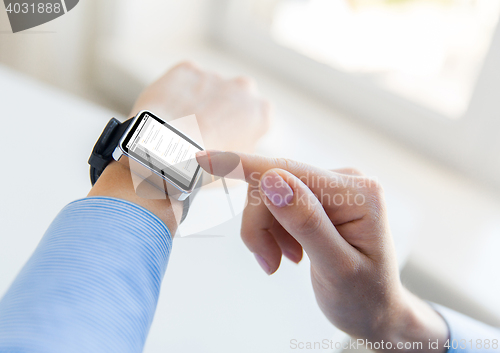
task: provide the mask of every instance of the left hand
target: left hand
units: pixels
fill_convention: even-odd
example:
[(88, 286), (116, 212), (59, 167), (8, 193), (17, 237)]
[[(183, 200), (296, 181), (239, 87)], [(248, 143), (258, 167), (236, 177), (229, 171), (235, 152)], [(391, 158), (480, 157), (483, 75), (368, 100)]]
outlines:
[[(147, 198), (141, 197), (136, 193), (128, 163), (128, 158), (124, 156), (120, 160), (120, 162), (113, 161), (107, 166), (102, 174), (87, 196), (87, 197), (102, 196), (117, 198), (129, 201), (145, 208), (160, 218), (167, 225), (173, 237), (175, 233), (182, 214), (182, 203), (174, 199), (170, 200), (166, 194), (163, 198)], [(142, 183), (141, 186), (150, 187), (150, 192), (158, 194), (159, 190), (147, 183)]]
[(255, 82), (250, 78), (241, 76), (231, 79), (225, 79), (217, 74), (204, 71), (192, 63), (188, 62), (183, 62), (170, 70), (159, 79), (144, 90), (132, 109), (131, 116), (135, 115), (142, 110), (150, 110), (166, 121), (183, 117), (192, 114), (196, 115), (205, 147), (209, 149), (230, 150), (249, 152), (254, 151), (257, 141), (268, 130), (271, 118), (271, 108), (269, 102), (260, 97)]

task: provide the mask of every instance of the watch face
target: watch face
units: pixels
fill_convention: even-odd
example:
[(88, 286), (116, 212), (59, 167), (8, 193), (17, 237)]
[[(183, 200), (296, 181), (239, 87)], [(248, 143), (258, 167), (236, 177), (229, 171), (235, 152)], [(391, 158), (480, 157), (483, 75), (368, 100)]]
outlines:
[(196, 179), (200, 171), (200, 167), (195, 158), (195, 153), (204, 149), (179, 131), (151, 113), (146, 111), (141, 113), (134, 123), (131, 129), (123, 140), (121, 147), (124, 152), (156, 172), (156, 173), (165, 177), (181, 189), (186, 191), (191, 190)]

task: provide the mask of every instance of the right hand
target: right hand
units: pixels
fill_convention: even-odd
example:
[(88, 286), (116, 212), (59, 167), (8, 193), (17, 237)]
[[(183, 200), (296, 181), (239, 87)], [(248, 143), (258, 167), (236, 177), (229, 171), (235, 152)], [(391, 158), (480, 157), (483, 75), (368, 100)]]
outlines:
[(405, 290), (400, 281), (395, 250), (389, 227), (382, 188), (377, 182), (352, 169), (329, 171), (286, 159), (273, 159), (253, 155), (215, 152), (197, 154), (198, 162), (207, 172), (223, 177), (236, 161), (241, 160), (246, 180), (249, 184), (248, 204), (244, 211), (241, 232), (244, 242), (268, 274), (275, 272), (279, 267), (282, 254), (298, 264), (304, 249), (310, 258), (312, 283), (319, 306), (329, 320), (339, 328), (355, 337), (378, 342), (382, 340), (391, 342), (420, 341), (426, 346), (428, 340), (439, 338), (442, 343), (448, 337), (448, 330), (442, 318), (429, 306)]

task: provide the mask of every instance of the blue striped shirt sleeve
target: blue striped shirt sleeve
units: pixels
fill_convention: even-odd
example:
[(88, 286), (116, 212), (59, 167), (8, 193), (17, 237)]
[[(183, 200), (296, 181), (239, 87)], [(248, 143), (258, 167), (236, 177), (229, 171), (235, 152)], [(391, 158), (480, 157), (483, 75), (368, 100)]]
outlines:
[(169, 230), (159, 218), (140, 206), (123, 200), (101, 197), (93, 197), (76, 201), (65, 207), (51, 224), (34, 253), (19, 274), (0, 302), (0, 352), (49, 352), (53, 353), (90, 352), (94, 353), (107, 352), (141, 352), (143, 348), (156, 308), (161, 283), (167, 264), (172, 245), (172, 240)]
[(450, 336), (448, 342), (445, 342), (448, 349), (446, 353), (491, 353), (500, 351), (500, 329), (490, 326), (445, 307), (431, 303), (435, 309), (444, 319), (448, 325)]

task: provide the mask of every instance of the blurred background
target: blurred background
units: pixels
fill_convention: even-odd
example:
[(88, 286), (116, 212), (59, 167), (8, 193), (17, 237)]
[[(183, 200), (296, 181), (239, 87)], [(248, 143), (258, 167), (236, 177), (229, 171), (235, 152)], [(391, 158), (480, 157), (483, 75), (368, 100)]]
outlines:
[[(5, 11), (0, 10), (0, 88), (4, 107), (19, 102), (13, 92), (56, 106), (66, 104), (68, 129), (81, 123), (82, 115), (92, 115), (94, 129), (81, 141), (82, 156), (90, 153), (91, 145), (111, 115), (125, 119), (140, 91), (170, 67), (182, 60), (193, 60), (205, 69), (220, 72), (225, 76), (248, 75), (255, 77), (263, 94), (274, 103), (277, 114), (270, 132), (259, 144), (259, 153), (293, 158), (327, 168), (354, 166), (379, 179), (385, 190), (404, 283), (422, 298), (441, 303), (491, 324), (500, 326), (500, 283), (498, 279), (500, 236), (500, 53), (500, 0), (160, 0), (82, 0), (74, 10), (47, 24), (13, 35)], [(288, 352), (290, 340), (309, 341), (326, 338), (345, 339), (318, 312), (310, 286), (307, 259), (297, 267), (285, 262), (277, 275), (265, 279), (238, 239), (238, 219), (218, 230), (221, 239), (177, 239), (167, 274), (164, 290), (145, 352), (193, 351)], [(65, 203), (84, 195), (89, 186), (86, 175), (73, 184), (80, 194), (72, 191), (43, 204), (48, 210), (25, 238), (1, 236), (0, 293), (4, 292), (39, 240), (51, 219)], [(3, 202), (3, 217), (20, 213), (23, 206), (9, 207)], [(54, 114), (49, 105), (37, 111), (40, 116)], [(52, 125), (51, 132), (63, 131)]]

